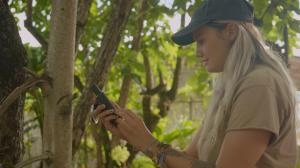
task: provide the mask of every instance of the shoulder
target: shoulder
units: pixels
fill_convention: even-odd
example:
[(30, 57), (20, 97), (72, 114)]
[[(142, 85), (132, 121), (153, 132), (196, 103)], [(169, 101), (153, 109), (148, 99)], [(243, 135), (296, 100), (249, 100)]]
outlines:
[(283, 80), (279, 74), (279, 73), (274, 70), (270, 67), (266, 65), (257, 65), (243, 78), (242, 78), (239, 84), (239, 88), (243, 90), (244, 89), (255, 87), (265, 87), (269, 88), (273, 90), (276, 90), (276, 87), (283, 84)]
[[(283, 78), (277, 71), (266, 65), (256, 65), (251, 72), (248, 73), (245, 77), (241, 79), (237, 86), (235, 90), (235, 95), (234, 93), (235, 98), (239, 97), (241, 95), (247, 95), (248, 99), (257, 99), (263, 95), (264, 96), (268, 96), (269, 99), (274, 99), (279, 103), (281, 104), (282, 108), (287, 109), (289, 109), (289, 104), (288, 100), (290, 100), (290, 95), (288, 85), (286, 81)], [(248, 93), (246, 94), (242, 94), (244, 93)]]

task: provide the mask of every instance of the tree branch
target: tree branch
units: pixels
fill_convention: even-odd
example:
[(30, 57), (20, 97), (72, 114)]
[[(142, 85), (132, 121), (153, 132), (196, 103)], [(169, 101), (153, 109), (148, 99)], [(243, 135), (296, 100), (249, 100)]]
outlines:
[[(289, 45), (289, 34), (287, 25), (284, 25), (283, 36), (284, 41), (284, 45), (283, 47), (285, 51), (283, 55), (283, 59), (286, 65), (287, 66), (288, 66), (289, 50), (290, 46)], [(287, 10), (285, 10), (285, 13), (287, 13)]]
[(15, 165), (15, 168), (21, 168), (33, 163), (39, 161), (43, 160), (50, 161), (51, 161), (52, 157), (53, 159), (53, 154), (50, 152), (45, 152), (44, 154), (34, 157), (25, 161), (19, 163)]
[(75, 48), (77, 52), (78, 46), (79, 44), (85, 28), (88, 18), (89, 14), (89, 10), (91, 6), (93, 0), (79, 0), (78, 3), (77, 20), (76, 27), (76, 31)]
[(29, 74), (34, 78), (39, 78), (39, 76), (33, 71), (26, 67), (23, 67), (23, 68), (27, 74)]
[(79, 76), (78, 75), (74, 75), (74, 84), (77, 89), (78, 89), (81, 93), (84, 88), (84, 85), (83, 85)]
[(160, 83), (159, 85), (154, 88), (150, 89), (140, 93), (141, 95), (145, 95), (152, 96), (159, 93), (160, 92), (165, 88), (165, 85)]
[[(143, 95), (150, 95), (148, 96), (154, 95), (159, 93), (163, 90), (165, 90), (166, 86), (166, 85), (163, 79), (163, 75), (160, 69), (158, 69), (159, 77), (159, 85), (154, 88), (152, 88), (152, 81), (150, 65), (148, 62), (146, 65), (145, 63), (145, 67), (148, 66), (148, 68), (146, 70), (146, 85), (148, 85), (147, 90), (143, 92), (140, 93)], [(147, 59), (149, 63), (149, 61), (147, 57), (146, 56), (146, 61)]]
[(279, 3), (278, 2), (278, 1), (271, 0), (270, 4), (265, 10), (259, 20), (263, 20), (266, 14), (271, 12), (271, 10), (275, 9)]
[[(177, 56), (176, 65), (176, 67), (174, 73), (173, 81), (171, 89), (167, 92), (167, 94), (170, 100), (173, 101), (175, 100), (175, 97), (178, 89), (179, 83), (180, 74), (182, 67), (182, 58), (181, 56)], [(187, 14), (183, 13), (181, 16), (181, 27), (182, 29), (185, 25), (185, 15)], [(186, 9), (186, 4), (184, 4), (184, 9)], [(178, 48), (180, 49), (183, 47)]]
[(182, 64), (182, 60), (181, 56), (177, 56), (176, 68), (175, 68), (173, 80), (172, 86), (170, 90), (168, 91), (168, 95), (171, 101), (174, 101), (175, 99), (176, 94), (179, 86), (179, 81)]
[(13, 102), (22, 94), (33, 87), (38, 85), (42, 83), (46, 83), (50, 82), (45, 79), (41, 78), (31, 78), (20, 86), (15, 88), (2, 102), (0, 106), (0, 118), (2, 115)]
[(90, 110), (91, 105), (92, 105), (91, 101), (93, 96), (90, 88), (92, 84), (98, 84), (99, 88), (103, 88), (107, 78), (107, 73), (110, 68), (121, 39), (122, 34), (125, 28), (130, 12), (135, 1), (131, 0), (123, 0), (121, 1), (117, 1), (117, 3), (113, 3), (113, 7), (114, 9), (111, 16), (111, 21), (107, 26), (101, 43), (101, 47), (97, 49), (97, 54), (95, 62), (93, 66), (89, 71), (87, 77), (87, 81), (85, 86), (83, 90), (79, 101), (76, 105), (74, 110), (73, 125), (73, 154), (75, 154), (80, 144), (81, 138), (85, 130), (87, 117)]
[(33, 25), (32, 22), (33, 22), (32, 15), (32, 0), (28, 0), (27, 3), (26, 17), (27, 17), (25, 21), (24, 20), (24, 25), (29, 32), (34, 36), (41, 45), (44, 50), (47, 51), (48, 47), (48, 43), (45, 39), (38, 31)]
[(160, 69), (158, 69), (159, 77), (159, 85), (154, 88), (152, 88), (152, 81), (151, 70), (148, 58), (146, 57), (144, 57), (144, 63), (146, 60), (146, 64), (145, 62), (144, 64), (146, 68), (146, 86), (147, 90), (140, 93), (142, 95), (146, 95), (151, 96), (159, 93), (166, 88), (166, 84), (165, 84), (163, 79), (163, 75)]

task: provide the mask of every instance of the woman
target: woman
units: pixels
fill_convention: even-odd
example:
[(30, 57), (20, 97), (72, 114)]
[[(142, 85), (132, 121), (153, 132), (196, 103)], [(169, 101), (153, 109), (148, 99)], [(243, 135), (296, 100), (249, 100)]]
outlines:
[[(113, 111), (105, 111), (103, 105), (97, 107), (96, 112), (106, 128), (114, 134), (126, 140), (137, 149), (143, 152), (158, 164), (170, 168), (207, 168), (211, 167), (224, 168), (295, 168), (296, 160), (295, 109), (295, 90), (284, 63), (280, 61), (280, 57), (273, 53), (263, 40), (258, 30), (253, 24), (253, 7), (244, 0), (205, 0), (194, 14), (189, 25), (172, 36), (174, 42), (180, 45), (187, 45), (196, 42), (197, 46), (197, 55), (203, 62), (209, 72), (218, 74), (214, 88), (213, 98), (205, 117), (203, 125), (199, 130), (188, 147), (183, 151), (174, 150), (171, 146), (158, 141), (154, 138), (145, 126), (142, 120), (129, 110), (122, 109), (115, 105), (115, 111), (120, 117), (112, 115)], [(117, 128), (110, 124), (111, 119), (116, 119)]]

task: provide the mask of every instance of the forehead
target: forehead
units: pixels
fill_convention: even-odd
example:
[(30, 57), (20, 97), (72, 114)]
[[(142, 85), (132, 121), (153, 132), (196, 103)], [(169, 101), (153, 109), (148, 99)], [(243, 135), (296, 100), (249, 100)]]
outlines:
[(211, 29), (206, 26), (203, 26), (197, 29), (193, 32), (193, 38), (195, 39), (200, 37), (204, 35), (205, 33), (205, 35), (209, 33), (210, 32), (212, 32), (208, 30)]

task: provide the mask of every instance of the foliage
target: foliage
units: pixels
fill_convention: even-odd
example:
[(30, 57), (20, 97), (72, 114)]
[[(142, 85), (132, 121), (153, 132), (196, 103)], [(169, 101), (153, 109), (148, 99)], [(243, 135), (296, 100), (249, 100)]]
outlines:
[[(175, 17), (186, 12), (190, 15), (203, 0), (178, 0), (168, 1), (172, 5), (167, 5), (166, 1), (148, 0), (149, 10), (145, 15), (144, 27), (142, 31), (141, 47), (139, 51), (132, 51), (132, 40), (137, 31), (136, 24), (137, 18), (141, 15), (138, 11), (141, 4), (136, 1), (133, 8), (126, 28), (122, 36), (122, 40), (117, 52), (112, 66), (108, 73), (108, 80), (105, 86), (104, 90), (108, 96), (112, 101), (117, 101), (119, 97), (123, 76), (127, 73), (131, 72), (134, 79), (130, 89), (129, 101), (126, 106), (132, 109), (142, 116), (142, 96), (140, 93), (143, 89), (145, 85), (145, 68), (143, 62), (143, 56), (148, 56), (152, 70), (153, 84), (155, 87), (159, 82), (159, 70), (162, 71), (164, 80), (169, 88), (171, 87), (177, 55), (185, 59), (184, 66), (185, 69), (191, 70), (191, 74), (179, 89), (177, 99), (201, 99), (203, 108), (206, 109), (211, 95), (212, 83), (213, 77), (207, 73), (204, 67), (198, 63), (201, 62), (195, 56), (195, 45), (182, 48), (178, 48), (170, 39), (172, 32), (172, 26), (168, 18)], [(268, 41), (275, 43), (283, 49), (284, 45), (284, 28), (286, 25), (289, 36), (289, 50), (291, 54), (292, 48), (297, 47), (297, 39), (296, 34), (300, 32), (300, 21), (295, 19), (294, 14), (300, 15), (299, 3), (298, 0), (252, 0), (250, 1), (255, 7), (255, 15), (259, 26)], [(93, 65), (98, 52), (106, 25), (110, 22), (110, 14), (113, 12), (112, 7), (115, 1), (111, 0), (94, 0), (91, 5), (89, 17), (81, 40), (79, 44), (75, 61), (75, 75), (78, 76), (84, 86), (87, 79), (87, 74)], [(186, 114), (182, 114), (181, 118), (177, 121), (172, 121), (167, 118), (161, 119), (155, 129), (153, 134), (160, 140), (173, 144), (182, 150), (189, 142), (192, 134), (199, 126), (197, 122), (188, 120)], [(33, 0), (33, 24), (37, 31), (43, 38), (48, 39), (49, 33), (51, 6), (49, 0), (37, 1), (39, 0)], [(43, 105), (43, 97), (40, 90), (33, 90), (27, 94), (26, 101), (25, 114), (34, 118), (38, 121), (40, 127), (42, 127)], [(35, 48), (26, 43), (26, 48), (28, 55), (28, 68), (40, 75), (44, 72), (46, 51), (39, 47)], [(88, 162), (84, 158), (88, 156), (93, 159), (96, 157), (96, 146), (93, 140), (90, 129), (86, 131), (87, 136), (86, 147), (83, 143), (78, 154), (78, 165), (83, 165), (82, 162)], [(126, 149), (120, 146), (118, 146), (112, 150), (112, 158), (118, 163), (122, 163), (127, 160), (128, 154)], [(10, 1), (10, 5), (11, 9), (15, 15), (23, 13), (27, 10), (27, 0), (21, 0), (17, 1)], [(151, 168), (155, 166), (149, 159), (142, 155), (138, 155), (132, 164), (132, 168), (147, 167)], [(81, 90), (77, 88), (74, 91), (73, 105), (75, 106), (81, 94)], [(155, 113), (158, 111), (156, 104), (158, 98), (154, 97), (153, 102), (151, 107)], [(26, 143), (26, 150), (29, 150), (32, 144)], [(174, 125), (174, 128), (168, 128), (168, 125)], [(185, 4), (187, 8), (185, 11)]]
[(111, 156), (114, 161), (116, 161), (117, 165), (120, 166), (121, 166), (121, 163), (125, 163), (127, 160), (130, 154), (125, 146), (121, 146), (119, 145), (114, 148), (112, 150)]

